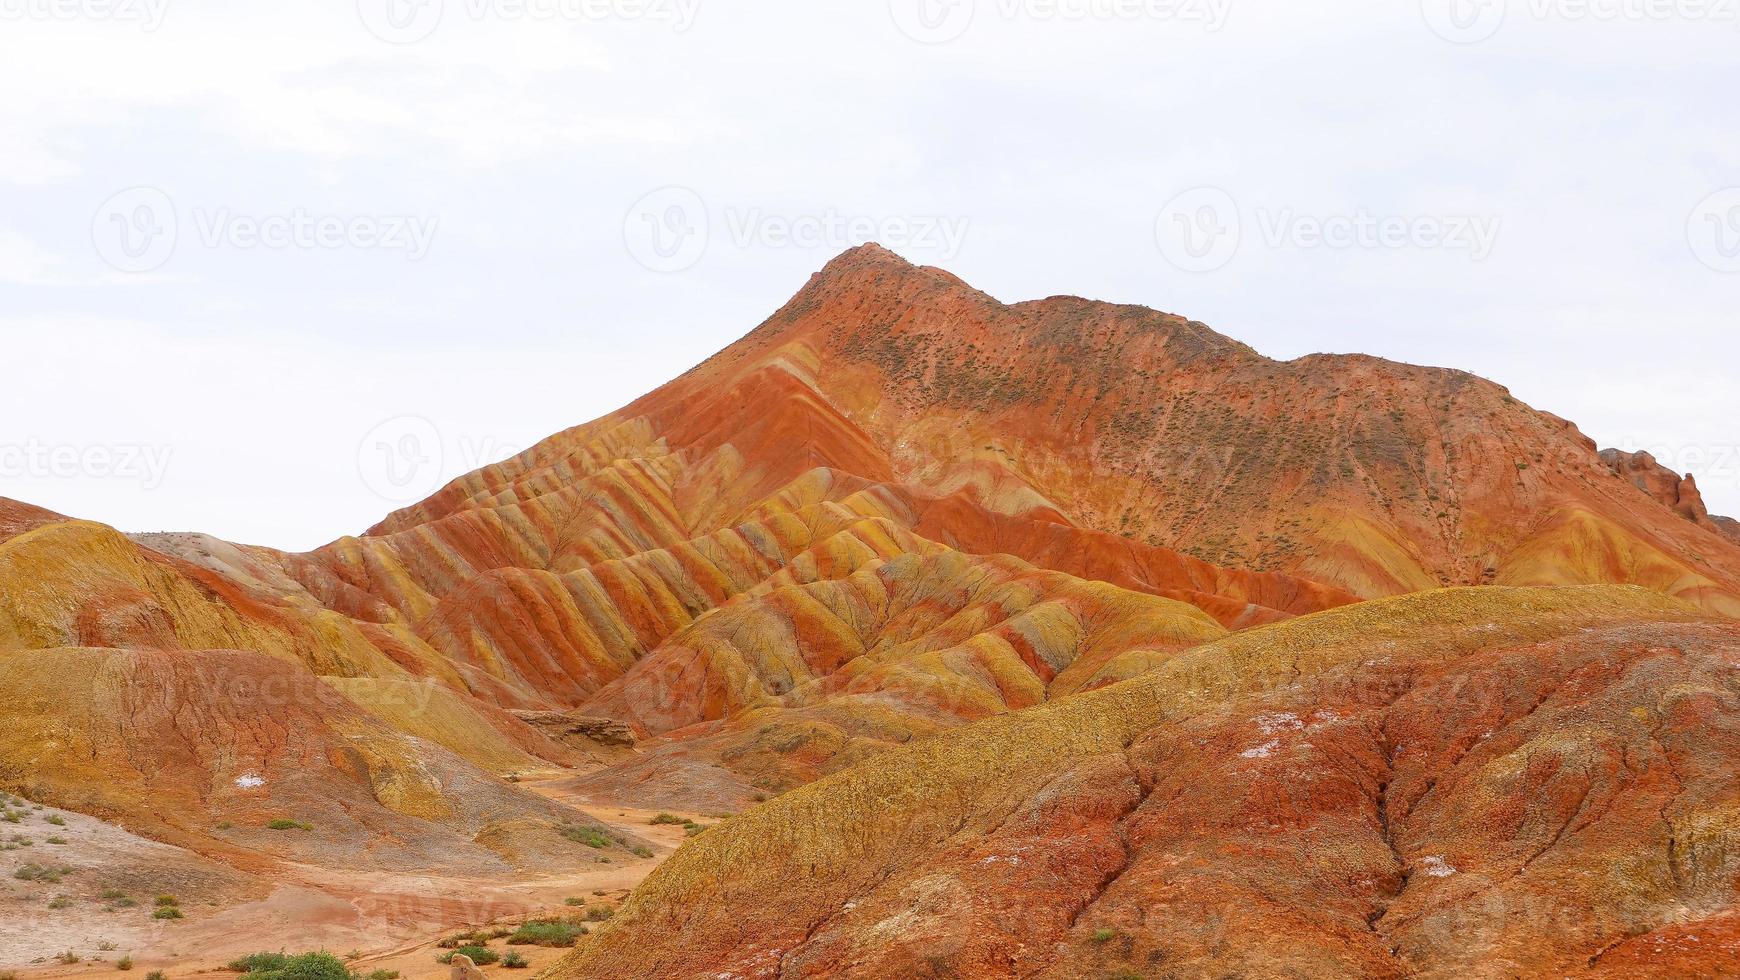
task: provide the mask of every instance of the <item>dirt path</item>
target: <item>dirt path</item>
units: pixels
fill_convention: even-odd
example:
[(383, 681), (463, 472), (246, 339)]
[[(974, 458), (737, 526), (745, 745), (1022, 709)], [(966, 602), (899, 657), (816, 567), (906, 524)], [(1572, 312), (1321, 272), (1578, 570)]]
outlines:
[[(408, 980), (445, 978), (448, 969), (436, 963), (440, 940), (471, 929), (509, 926), (544, 916), (566, 916), (613, 907), (688, 837), (689, 830), (680, 823), (653, 824), (657, 811), (576, 801), (560, 787), (573, 773), (553, 770), (521, 776), (521, 787), (578, 809), (608, 826), (654, 842), (654, 856), (567, 872), (488, 880), (440, 874), (402, 874), (289, 866), (269, 884), (242, 876), (191, 853), (139, 838), (88, 817), (62, 811), (39, 811), (66, 821), (53, 827), (83, 856), (83, 866), (59, 885), (8, 880), (0, 902), (0, 971), (27, 980), (74, 977), (142, 980), (147, 971), (162, 970), (171, 978), (227, 972), (226, 963), (249, 952), (327, 950), (348, 958), (356, 972), (397, 971)], [(141, 884), (194, 880), (211, 884), (190, 889), (199, 899), (179, 895), (186, 917), (168, 922), (151, 918), (155, 897), (145, 886), (120, 909), (90, 893), (98, 881), (124, 879)], [(514, 946), (535, 971), (555, 961), (564, 951)], [(0, 874), (11, 875), (24, 861), (16, 851), (0, 853)], [(47, 908), (63, 892), (78, 894), (66, 908)], [(708, 815), (676, 813), (703, 826), (717, 821)], [(63, 949), (80, 958), (75, 964), (51, 959)], [(488, 972), (524, 977), (528, 971), (488, 967)], [(132, 957), (132, 970), (123, 973), (116, 965), (124, 955)]]

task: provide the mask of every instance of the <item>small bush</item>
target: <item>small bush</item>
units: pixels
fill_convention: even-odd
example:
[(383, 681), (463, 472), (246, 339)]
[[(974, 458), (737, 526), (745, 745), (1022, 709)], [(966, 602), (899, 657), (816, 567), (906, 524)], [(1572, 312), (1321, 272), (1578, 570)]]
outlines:
[(354, 976), (338, 957), (323, 951), (290, 956), (284, 954), (260, 953), (232, 962), (229, 968), (237, 970), (238, 964), (248, 967), (242, 980), (355, 980)]
[(71, 899), (66, 896), (62, 895), (51, 900), (46, 906), (52, 910), (62, 910), (68, 908), (72, 905)]
[(315, 828), (310, 824), (286, 819), (274, 819), (267, 824), (267, 828), (275, 831), (285, 831), (294, 830), (311, 831)]
[(525, 958), (517, 951), (509, 951), (501, 958), (501, 965), (506, 968), (513, 969), (523, 969), (528, 967), (529, 965)]
[(611, 843), (610, 838), (599, 830), (592, 828), (570, 827), (563, 827), (560, 832), (562, 836), (571, 841), (597, 849), (605, 848)]
[(613, 915), (613, 910), (607, 906), (600, 905), (591, 907), (587, 910), (586, 917), (588, 921), (597, 922), (601, 922), (609, 920)]
[(58, 815), (51, 815), (46, 818), (46, 822), (52, 825), (63, 827), (66, 826), (66, 820)]
[(131, 956), (127, 955), (120, 958), (115, 965), (118, 970), (123, 971), (128, 971), (132, 970), (134, 966), (134, 962)]
[(47, 844), (54, 845), (65, 845), (68, 843), (66, 839), (58, 836), (51, 836), (45, 839)]
[(179, 920), (184, 918), (184, 915), (180, 908), (175, 906), (166, 906), (155, 909), (152, 916), (156, 920)]
[(680, 825), (690, 822), (683, 818), (667, 813), (660, 813), (649, 822), (653, 825)]
[(455, 956), (462, 955), (471, 959), (474, 964), (481, 966), (495, 963), (499, 958), (498, 954), (486, 947), (473, 945), (462, 947), (438, 957), (438, 962), (445, 964), (450, 963)]
[(168, 980), (168, 979), (165, 973), (161, 971), (151, 971), (146, 974), (145, 980)]
[(584, 898), (576, 897), (569, 897), (565, 899), (565, 905), (572, 907), (583, 907), (587, 904)]
[(56, 955), (55, 960), (65, 965), (74, 965), (81, 962), (81, 957), (69, 949), (61, 954)]
[(158, 907), (176, 906), (180, 904), (178, 897), (172, 894), (160, 894), (154, 899), (154, 904)]
[(51, 867), (28, 863), (15, 870), (13, 877), (18, 880), (51, 883), (59, 883), (63, 877), (72, 873), (72, 869), (65, 867)]
[(578, 937), (587, 934), (585, 927), (577, 923), (552, 920), (539, 920), (525, 923), (507, 939), (508, 945), (529, 945), (554, 948), (568, 948), (574, 946)]
[(654, 852), (649, 848), (645, 846), (635, 846), (630, 852), (637, 857), (647, 859), (654, 857)]
[(1092, 936), (1092, 941), (1096, 943), (1101, 944), (1108, 942), (1115, 938), (1117, 934), (1116, 931), (1108, 928), (1102, 928), (1095, 931)]
[(281, 970), (288, 962), (290, 957), (282, 953), (261, 952), (242, 957), (232, 961), (227, 965), (229, 970), (246, 974), (259, 973)]
[(367, 975), (366, 980), (399, 980), (401, 973), (394, 970), (378, 969)]

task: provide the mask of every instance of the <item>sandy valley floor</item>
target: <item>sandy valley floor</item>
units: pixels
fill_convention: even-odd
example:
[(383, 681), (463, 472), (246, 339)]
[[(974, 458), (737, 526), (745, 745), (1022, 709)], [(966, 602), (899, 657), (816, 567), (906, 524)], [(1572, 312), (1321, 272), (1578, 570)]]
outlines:
[[(253, 952), (326, 950), (347, 957), (359, 974), (391, 969), (410, 979), (447, 976), (447, 968), (436, 962), (442, 938), (473, 928), (510, 926), (541, 916), (570, 916), (613, 906), (687, 838), (683, 825), (651, 823), (658, 811), (576, 802), (560, 787), (572, 774), (553, 772), (525, 777), (522, 785), (580, 809), (602, 822), (655, 843), (654, 856), (625, 863), (591, 865), (572, 873), (488, 880), (432, 875), (348, 873), (313, 866), (274, 873), (269, 884), (184, 850), (145, 839), (84, 815), (21, 803), (7, 809), (18, 822), (0, 822), (0, 976), (14, 972), (20, 980), (68, 977), (142, 977), (157, 969), (172, 977), (224, 972), (231, 959)], [(566, 951), (519, 945), (534, 972)], [(160, 896), (172, 896), (182, 919), (156, 919)], [(677, 813), (704, 826), (717, 822), (717, 816)], [(491, 967), (490, 971), (523, 976), (532, 972)], [(132, 958), (130, 972), (117, 968), (123, 957)], [(509, 949), (498, 939), (491, 947), (502, 953)]]

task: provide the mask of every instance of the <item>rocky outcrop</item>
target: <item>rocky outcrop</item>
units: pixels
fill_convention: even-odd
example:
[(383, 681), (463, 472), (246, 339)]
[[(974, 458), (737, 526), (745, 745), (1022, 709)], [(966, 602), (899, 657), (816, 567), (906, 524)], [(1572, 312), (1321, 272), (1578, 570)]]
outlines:
[(1615, 448), (1600, 451), (1600, 458), (1617, 474), (1626, 479), (1650, 497), (1692, 523), (1710, 530), (1740, 546), (1740, 523), (1730, 518), (1709, 514), (1693, 476), (1687, 473), (1684, 477), (1662, 465), (1648, 452), (1629, 453)]
[(556, 740), (578, 748), (589, 747), (632, 748), (636, 743), (635, 733), (627, 724), (612, 718), (583, 715), (571, 712), (515, 710), (511, 714)]

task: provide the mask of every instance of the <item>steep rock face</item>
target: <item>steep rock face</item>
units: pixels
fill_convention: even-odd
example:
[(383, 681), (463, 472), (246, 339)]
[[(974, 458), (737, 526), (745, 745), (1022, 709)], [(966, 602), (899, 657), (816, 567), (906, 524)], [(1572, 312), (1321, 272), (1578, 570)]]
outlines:
[(1253, 630), (1189, 651), (1125, 683), (982, 722), (873, 759), (763, 805), (690, 843), (641, 887), (607, 930), (557, 969), (560, 977), (1287, 975), (1291, 976), (1722, 975), (1732, 966), (1740, 925), (1732, 913), (1740, 882), (1740, 629), (1638, 589), (1458, 590), (1371, 602)]
[(1602, 460), (1618, 474), (1648, 495), (1692, 523), (1716, 532), (1731, 542), (1740, 544), (1740, 523), (1730, 518), (1709, 514), (1693, 476), (1687, 475), (1683, 477), (1662, 465), (1648, 452), (1630, 453), (1615, 449), (1607, 449), (1600, 452)]

